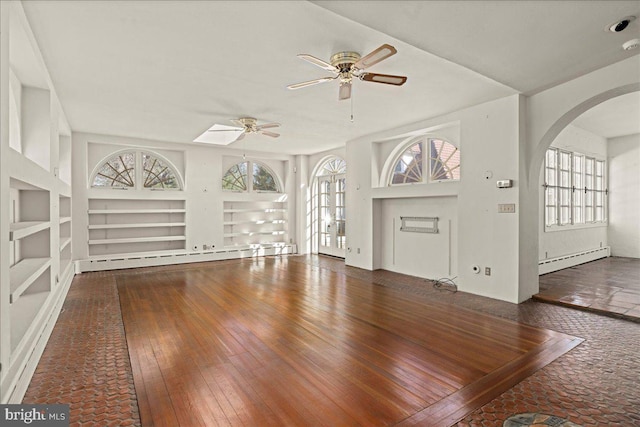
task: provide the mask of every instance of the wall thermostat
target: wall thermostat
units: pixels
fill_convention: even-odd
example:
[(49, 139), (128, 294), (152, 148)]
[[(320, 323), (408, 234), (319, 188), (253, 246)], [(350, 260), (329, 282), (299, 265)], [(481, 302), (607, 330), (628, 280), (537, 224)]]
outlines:
[(510, 180), (498, 180), (496, 184), (497, 184), (497, 188), (511, 188), (513, 185), (513, 181), (509, 179)]

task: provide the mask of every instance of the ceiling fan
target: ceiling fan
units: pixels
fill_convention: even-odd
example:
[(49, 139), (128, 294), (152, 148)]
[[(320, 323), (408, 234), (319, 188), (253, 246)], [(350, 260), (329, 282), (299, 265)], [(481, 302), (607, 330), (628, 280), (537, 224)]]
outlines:
[(293, 90), (326, 82), (338, 79), (340, 80), (339, 96), (339, 100), (349, 99), (351, 96), (352, 78), (356, 78), (365, 81), (401, 86), (406, 82), (407, 76), (402, 76), (372, 73), (363, 71), (367, 68), (382, 61), (398, 52), (394, 47), (388, 44), (384, 44), (362, 58), (357, 52), (339, 52), (331, 56), (329, 63), (307, 54), (299, 54), (298, 57), (336, 75), (293, 84), (286, 87)]
[(206, 132), (236, 132), (243, 131), (236, 140), (241, 140), (248, 134), (260, 134), (271, 137), (276, 138), (280, 136), (280, 134), (266, 130), (264, 130), (281, 126), (277, 123), (269, 123), (258, 125), (256, 119), (252, 117), (242, 117), (242, 118), (230, 120), (235, 125), (239, 126), (239, 128), (230, 127), (223, 129), (210, 129)]

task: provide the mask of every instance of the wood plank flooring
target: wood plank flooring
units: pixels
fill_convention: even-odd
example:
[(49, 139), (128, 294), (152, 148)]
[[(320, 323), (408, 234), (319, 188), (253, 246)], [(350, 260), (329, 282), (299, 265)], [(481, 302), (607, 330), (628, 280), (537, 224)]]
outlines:
[(229, 262), (204, 263), (169, 271), (149, 269), (117, 275), (118, 291), (143, 426), (260, 426), (307, 425), (346, 426), (406, 425), (449, 426), (580, 343), (580, 338), (532, 327), (410, 294), (301, 262), (292, 262), (285, 258), (262, 258)]

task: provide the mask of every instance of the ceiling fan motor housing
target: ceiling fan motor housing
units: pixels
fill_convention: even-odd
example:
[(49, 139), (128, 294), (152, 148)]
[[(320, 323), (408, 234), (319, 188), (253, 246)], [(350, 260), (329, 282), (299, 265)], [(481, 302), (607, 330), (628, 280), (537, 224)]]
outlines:
[(350, 81), (352, 76), (353, 66), (361, 57), (357, 52), (344, 51), (346, 52), (339, 52), (331, 56), (330, 61), (331, 65), (335, 66), (340, 72), (340, 77), (342, 81)]

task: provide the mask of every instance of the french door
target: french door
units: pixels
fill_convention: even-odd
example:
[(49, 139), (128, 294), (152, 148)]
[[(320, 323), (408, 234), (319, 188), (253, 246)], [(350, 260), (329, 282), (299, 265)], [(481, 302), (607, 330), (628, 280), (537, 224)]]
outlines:
[(318, 211), (319, 215), (318, 222), (318, 252), (320, 253), (344, 258), (346, 246), (346, 222), (345, 199), (345, 174), (337, 174), (333, 175), (318, 176)]

